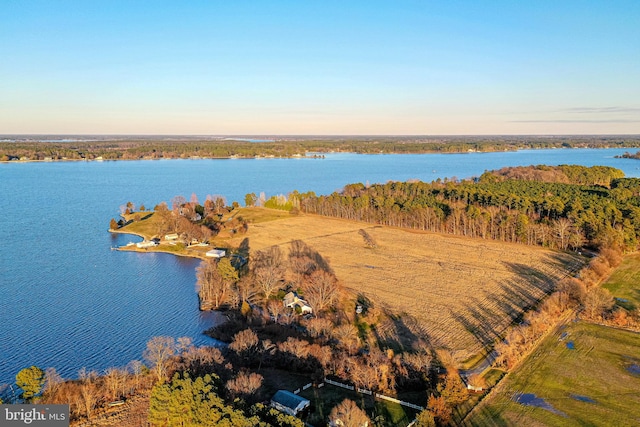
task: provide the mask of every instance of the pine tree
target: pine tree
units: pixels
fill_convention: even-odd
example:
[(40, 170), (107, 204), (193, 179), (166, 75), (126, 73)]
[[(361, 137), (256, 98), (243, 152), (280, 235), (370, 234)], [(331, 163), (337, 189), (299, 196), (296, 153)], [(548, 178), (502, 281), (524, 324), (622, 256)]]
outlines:
[(41, 369), (35, 366), (30, 366), (32, 367), (22, 369), (16, 376), (16, 385), (20, 387), (22, 390), (21, 398), (27, 401), (30, 401), (42, 391), (45, 380), (45, 372)]

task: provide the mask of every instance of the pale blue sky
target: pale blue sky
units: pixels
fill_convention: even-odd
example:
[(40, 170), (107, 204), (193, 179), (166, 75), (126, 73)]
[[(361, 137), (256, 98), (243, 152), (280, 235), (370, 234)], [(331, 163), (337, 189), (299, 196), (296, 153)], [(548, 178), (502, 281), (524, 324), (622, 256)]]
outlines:
[(123, 1), (1, 0), (0, 9), (0, 133), (161, 134), (587, 134), (640, 133), (640, 0), (578, 1), (309, 1)]

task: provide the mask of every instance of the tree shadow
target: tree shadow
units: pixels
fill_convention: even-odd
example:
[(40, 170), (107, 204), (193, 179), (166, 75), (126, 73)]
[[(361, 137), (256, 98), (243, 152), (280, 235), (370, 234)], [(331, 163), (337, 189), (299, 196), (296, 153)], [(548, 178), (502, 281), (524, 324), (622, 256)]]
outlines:
[(244, 256), (242, 257), (248, 258), (250, 254), (250, 242), (248, 237), (245, 237), (240, 244), (237, 251), (238, 254)]
[(498, 290), (494, 292), (485, 291), (482, 295), (475, 299), (464, 311), (452, 314), (455, 320), (471, 334), (482, 348), (489, 349), (503, 335), (507, 327), (522, 320), (524, 313), (538, 305), (541, 300), (554, 291), (559, 281), (563, 278), (574, 274), (583, 264), (580, 258), (576, 255), (565, 253), (557, 253), (549, 256), (546, 260), (534, 265), (529, 265), (504, 261), (506, 267), (515, 277), (502, 280), (498, 284)]

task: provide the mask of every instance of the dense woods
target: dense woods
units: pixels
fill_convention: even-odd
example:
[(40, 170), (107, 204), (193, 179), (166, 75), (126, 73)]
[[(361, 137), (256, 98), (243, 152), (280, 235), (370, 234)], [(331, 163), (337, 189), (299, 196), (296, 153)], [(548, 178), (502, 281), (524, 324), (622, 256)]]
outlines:
[(288, 157), (303, 156), (307, 153), (347, 152), (376, 154), (381, 153), (456, 153), (472, 151), (484, 152), (539, 148), (593, 148), (640, 147), (640, 137), (634, 136), (552, 137), (484, 136), (462, 137), (357, 137), (341, 138), (319, 137), (280, 137), (262, 142), (250, 142), (244, 139), (193, 137), (179, 137), (85, 137), (62, 142), (49, 142), (35, 138), (21, 137), (0, 142), (0, 161), (25, 160), (91, 160), (95, 159), (114, 160), (177, 158), (221, 158), (236, 157), (247, 158), (259, 156)]
[(640, 229), (640, 179), (623, 178), (623, 172), (613, 168), (598, 166), (590, 167), (562, 165), (557, 167), (541, 166), (522, 168), (511, 168), (485, 173), (479, 178), (464, 181), (448, 180), (431, 182), (392, 182), (372, 185), (352, 184), (345, 186), (341, 192), (319, 196), (312, 193), (293, 193), (289, 195), (289, 203), (299, 207), (304, 212), (394, 226), (562, 249), (578, 249), (584, 246), (599, 247), (614, 245), (631, 249), (637, 246)]

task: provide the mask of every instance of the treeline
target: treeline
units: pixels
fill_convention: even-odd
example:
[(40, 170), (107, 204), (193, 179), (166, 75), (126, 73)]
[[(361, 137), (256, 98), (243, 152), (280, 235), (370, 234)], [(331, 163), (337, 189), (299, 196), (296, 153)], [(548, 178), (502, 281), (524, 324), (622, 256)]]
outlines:
[[(601, 167), (564, 166), (554, 167), (543, 166), (524, 168), (514, 168), (484, 173), (481, 177), (471, 180), (438, 180), (432, 183), (416, 182), (392, 182), (368, 186), (360, 183), (347, 185), (341, 192), (318, 196), (313, 193), (291, 193), (289, 203), (299, 207), (303, 212), (394, 226), (563, 249), (578, 249), (585, 246), (595, 247), (616, 246), (632, 249), (637, 246), (640, 229), (640, 178), (622, 178), (623, 173), (615, 168)], [(542, 177), (552, 182), (538, 181)]]
[(495, 365), (509, 369), (515, 365), (532, 349), (536, 346), (539, 339), (548, 331), (569, 315), (577, 315), (584, 320), (636, 331), (640, 330), (640, 309), (628, 310), (616, 304), (614, 298), (608, 290), (600, 286), (602, 281), (607, 278), (612, 270), (620, 264), (622, 258), (622, 254), (619, 248), (605, 248), (575, 277), (568, 277), (561, 281), (554, 292), (540, 304), (538, 308), (525, 314), (522, 322), (513, 326), (505, 335), (504, 339), (496, 344), (495, 349), (497, 356), (495, 360)]
[(640, 146), (640, 137), (628, 136), (623, 137), (605, 136), (581, 137), (499, 137), (475, 136), (473, 137), (394, 137), (306, 138), (286, 137), (271, 141), (255, 143), (242, 140), (220, 140), (185, 138), (144, 138), (59, 142), (50, 142), (26, 140), (17, 140), (13, 142), (0, 142), (0, 161), (25, 160), (91, 160), (100, 158), (106, 160), (116, 160), (196, 158), (226, 158), (233, 157), (250, 158), (258, 156), (288, 157), (303, 156), (307, 153), (349, 152), (374, 154), (383, 153), (402, 153), (406, 154), (429, 153), (457, 153), (473, 151), (485, 152), (548, 148), (597, 148), (636, 147)]
[(616, 158), (638, 159), (640, 159), (640, 151), (633, 153), (626, 152), (620, 156), (616, 156)]

